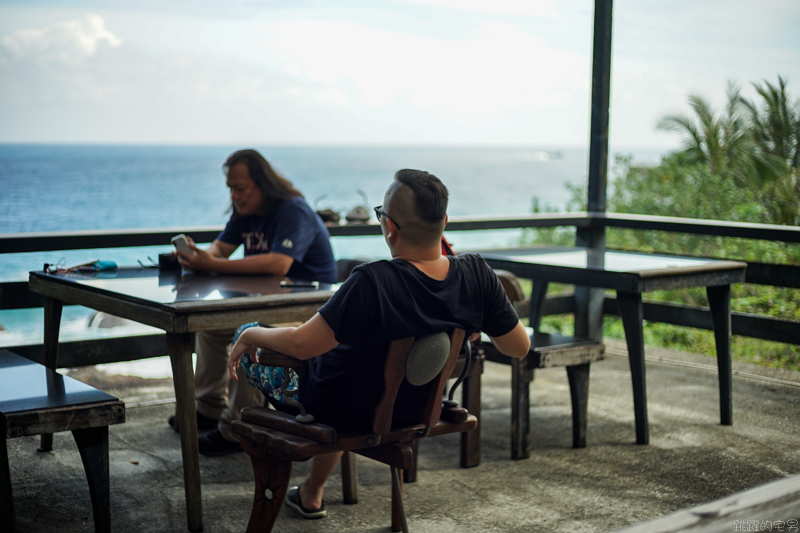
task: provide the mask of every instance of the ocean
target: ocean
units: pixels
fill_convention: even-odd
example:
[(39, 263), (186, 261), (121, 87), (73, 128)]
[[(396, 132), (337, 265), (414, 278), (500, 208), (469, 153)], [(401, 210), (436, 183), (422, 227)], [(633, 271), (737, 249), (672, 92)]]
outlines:
[[(229, 197), (221, 167), (227, 156), (241, 146), (0, 145), (0, 234), (10, 233), (222, 225), (228, 220)], [(440, 177), (450, 190), (449, 216), (514, 215), (530, 214), (535, 197), (540, 204), (562, 210), (570, 196), (567, 184), (582, 185), (587, 181), (588, 149), (583, 147), (483, 146), (376, 147), (251, 146), (261, 152), (279, 173), (291, 181), (303, 194), (312, 207), (334, 209), (344, 215), (358, 204), (381, 205), (383, 194), (395, 171), (401, 168), (422, 168)], [(28, 271), (41, 269), (44, 262), (55, 263), (63, 259), (69, 263), (92, 258), (116, 261), (120, 265), (136, 265), (171, 249), (169, 242), (160, 247), (130, 248), (0, 255), (0, 281), (27, 280)], [(0, 347), (41, 342), (41, 309), (0, 312)], [(522, 235), (519, 229), (493, 232), (456, 232), (447, 235), (457, 249), (514, 245)], [(339, 237), (332, 240), (336, 257), (386, 257), (386, 249), (381, 237)], [(73, 306), (65, 308), (61, 338), (84, 338), (118, 333), (86, 329), (91, 310)], [(639, 162), (657, 162), (666, 150), (611, 150), (609, 162), (615, 153), (631, 154)], [(127, 334), (150, 329), (125, 326)]]

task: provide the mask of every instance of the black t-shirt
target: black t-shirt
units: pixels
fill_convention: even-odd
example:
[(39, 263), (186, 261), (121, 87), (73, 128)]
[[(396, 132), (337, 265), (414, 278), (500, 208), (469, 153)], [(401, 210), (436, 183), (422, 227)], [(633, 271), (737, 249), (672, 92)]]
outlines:
[[(309, 367), (300, 376), (300, 400), (319, 421), (344, 429), (368, 429), (371, 423), (372, 410), (383, 390), (383, 369), (389, 343), (394, 340), (437, 333), (457, 328), (465, 329), (467, 335), (481, 330), (494, 338), (508, 333), (517, 325), (518, 318), (497, 277), (480, 256), (467, 254), (448, 258), (451, 263), (447, 277), (443, 280), (432, 279), (404, 260), (378, 261), (357, 267), (329, 301), (318, 311), (333, 331), (339, 346), (329, 352), (309, 360)], [(404, 382), (395, 411), (394, 426), (418, 422), (408, 418), (419, 411), (427, 396), (427, 387), (415, 388)]]

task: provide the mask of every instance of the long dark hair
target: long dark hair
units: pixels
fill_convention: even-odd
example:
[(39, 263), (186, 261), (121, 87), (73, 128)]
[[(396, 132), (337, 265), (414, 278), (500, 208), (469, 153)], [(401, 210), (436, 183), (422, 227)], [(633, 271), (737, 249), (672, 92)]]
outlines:
[[(251, 149), (238, 150), (230, 155), (223, 165), (223, 170), (226, 175), (230, 167), (237, 164), (242, 164), (246, 165), (251, 178), (261, 191), (264, 199), (260, 214), (268, 218), (272, 216), (282, 201), (290, 198), (303, 196), (290, 182), (275, 171), (268, 162), (258, 151)], [(232, 201), (231, 208), (234, 218), (238, 216)]]

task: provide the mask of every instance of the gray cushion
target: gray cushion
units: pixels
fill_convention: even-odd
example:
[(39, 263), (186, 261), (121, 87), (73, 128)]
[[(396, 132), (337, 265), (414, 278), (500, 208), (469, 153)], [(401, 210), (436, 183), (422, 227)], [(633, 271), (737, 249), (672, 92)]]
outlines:
[(446, 332), (417, 338), (408, 356), (406, 363), (406, 378), (412, 385), (419, 386), (428, 383), (440, 373), (446, 362), (450, 349), (450, 339)]

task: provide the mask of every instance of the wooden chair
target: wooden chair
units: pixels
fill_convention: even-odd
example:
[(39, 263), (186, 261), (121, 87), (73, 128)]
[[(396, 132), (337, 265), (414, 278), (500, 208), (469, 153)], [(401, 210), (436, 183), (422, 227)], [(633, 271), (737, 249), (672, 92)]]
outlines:
[[(457, 329), (450, 333), (398, 340), (391, 343), (386, 359), (384, 373), (385, 387), (382, 397), (375, 407), (371, 429), (359, 432), (347, 432), (316, 422), (300, 422), (306, 413), (302, 406), (298, 407), (302, 414), (296, 416), (263, 407), (246, 408), (242, 412), (242, 419), (233, 423), (233, 431), (240, 435), (242, 446), (251, 458), (255, 476), (255, 495), (247, 532), (270, 532), (287, 493), (293, 461), (305, 461), (315, 455), (337, 451), (354, 452), (390, 466), (392, 477), (392, 531), (408, 532), (402, 500), (401, 471), (414, 468), (415, 456), (412, 445), (416, 441), (426, 437), (471, 430), (477, 426), (477, 418), (460, 407), (443, 407), (442, 397), (447, 378), (452, 375), (465, 335), (463, 330)], [(393, 410), (398, 391), (404, 380), (416, 386), (432, 383), (427, 402), (417, 424), (395, 428), (392, 423)], [(301, 368), (306, 363), (281, 354), (261, 350), (258, 361), (263, 365)], [(345, 484), (345, 502), (353, 495)], [(434, 365), (422, 363), (435, 359), (439, 362)]]
[[(483, 372), (484, 355), (481, 342), (465, 343), (465, 349), (460, 352), (457, 361), (450, 378), (456, 380), (449, 389), (447, 405), (451, 407), (458, 407), (458, 403), (454, 399), (454, 391), (461, 387), (461, 405), (479, 420), (481, 415), (481, 376)], [(460, 442), (460, 467), (465, 468), (471, 468), (480, 465), (480, 424), (475, 429), (461, 433)], [(353, 269), (370, 260), (358, 258), (354, 259), (341, 259), (337, 260), (338, 278), (339, 283), (346, 281)], [(348, 455), (343, 464), (353, 463), (342, 473), (347, 479), (356, 468), (355, 458)], [(405, 483), (415, 482), (417, 473), (415, 464), (415, 468), (404, 470), (403, 474)], [(414, 445), (415, 454), (417, 452), (418, 440)]]
[[(571, 395), (573, 427), (573, 447), (581, 448), (586, 446), (589, 375), (591, 361), (603, 360), (605, 347), (600, 341), (570, 336), (540, 333), (537, 331), (531, 335), (531, 347), (527, 357), (520, 359), (514, 359), (500, 353), (492, 344), (489, 338), (484, 336), (483, 348), (486, 360), (511, 365), (512, 370), (511, 385), (511, 450), (513, 459), (521, 459), (530, 457), (530, 429), (529, 424), (530, 384), (533, 380), (535, 369), (559, 366), (566, 366)], [(518, 280), (514, 274), (501, 270), (495, 270), (509, 298), (515, 305), (522, 301), (525, 297)], [(544, 297), (543, 293), (531, 299), (530, 307), (531, 325), (538, 329), (539, 306)]]

